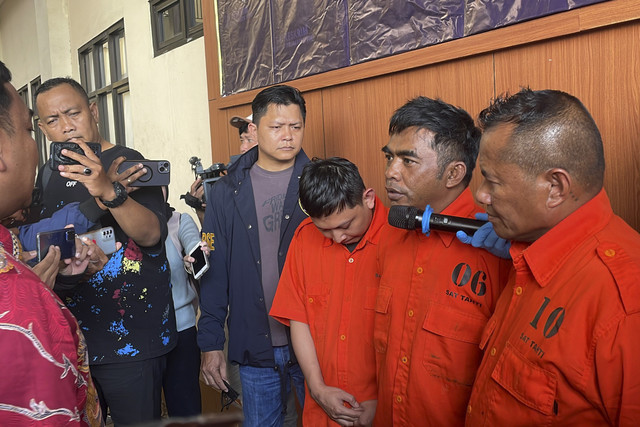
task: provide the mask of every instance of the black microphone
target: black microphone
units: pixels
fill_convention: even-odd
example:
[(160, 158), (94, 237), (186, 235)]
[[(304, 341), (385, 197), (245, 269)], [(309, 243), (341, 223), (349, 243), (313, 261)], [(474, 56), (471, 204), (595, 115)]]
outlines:
[(424, 234), (429, 235), (431, 229), (442, 231), (453, 232), (462, 231), (469, 235), (473, 235), (481, 226), (487, 223), (487, 221), (478, 220), (452, 216), (436, 214), (433, 213), (433, 209), (428, 204), (425, 211), (420, 210), (412, 206), (391, 206), (388, 216), (388, 220), (389, 224), (397, 228), (406, 229), (421, 229)]

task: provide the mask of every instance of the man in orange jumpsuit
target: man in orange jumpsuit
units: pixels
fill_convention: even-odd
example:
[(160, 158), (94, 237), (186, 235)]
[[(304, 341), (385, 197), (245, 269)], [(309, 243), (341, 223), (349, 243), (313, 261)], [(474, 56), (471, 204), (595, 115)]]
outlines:
[(376, 257), (381, 227), (386, 223), (387, 211), (371, 188), (366, 188), (354, 164), (342, 158), (331, 158), (326, 160), (315, 160), (306, 165), (300, 179), (300, 203), (310, 217), (300, 224), (291, 243), (270, 314), (281, 322), (290, 325), (293, 347), (305, 377), (307, 398), (304, 405), (303, 424), (309, 426), (370, 425), (375, 411), (377, 398), (375, 356), (373, 348), (373, 322), (378, 280), (376, 276)]
[(640, 293), (640, 235), (614, 214), (603, 186), (605, 164), (601, 136), (594, 121), (582, 103), (571, 95), (555, 90), (535, 91), (525, 89), (512, 96), (500, 97), (479, 115), (483, 130), (478, 164), (484, 179), (476, 194), (478, 201), (484, 204), (498, 236), (512, 241), (510, 252), (515, 270), (482, 337), (481, 346), (485, 351), (467, 410), (466, 424), (474, 426), (565, 425), (586, 426), (613, 425), (640, 426)]
[[(510, 268), (509, 262), (498, 258), (486, 251), (461, 243), (454, 233), (433, 231), (427, 236), (420, 230), (402, 230), (386, 226), (381, 235), (379, 252), (380, 286), (376, 306), (374, 341), (378, 366), (378, 405), (374, 426), (462, 426), (473, 381), (482, 356), (478, 346), (483, 329), (492, 314), (498, 297), (506, 282)], [(424, 209), (428, 203), (435, 213), (471, 218), (481, 209), (475, 205), (468, 186), (476, 161), (480, 132), (467, 112), (439, 100), (419, 97), (410, 101), (395, 112), (389, 126), (390, 140), (382, 150), (386, 157), (386, 190), (392, 205), (406, 205)]]

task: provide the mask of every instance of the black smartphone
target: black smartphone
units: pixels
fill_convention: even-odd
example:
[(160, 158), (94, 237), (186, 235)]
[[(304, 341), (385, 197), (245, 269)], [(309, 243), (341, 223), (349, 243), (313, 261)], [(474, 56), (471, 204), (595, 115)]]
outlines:
[[(50, 147), (50, 152), (49, 167), (53, 170), (58, 170), (58, 165), (72, 165), (79, 164), (79, 162), (61, 154), (63, 148), (85, 156), (85, 154), (81, 147), (77, 144), (72, 142), (51, 142)], [(101, 154), (101, 147), (100, 143), (88, 142), (87, 144), (90, 149), (95, 153), (98, 158)]]
[(191, 265), (191, 273), (195, 279), (199, 279), (209, 268), (209, 263), (208, 256), (201, 250), (200, 245), (200, 241), (189, 251), (188, 255), (194, 258), (195, 260)]
[(147, 169), (147, 173), (137, 179), (130, 184), (132, 187), (153, 186), (168, 186), (170, 182), (170, 162), (166, 160), (148, 160), (144, 159), (142, 160), (126, 160), (118, 167), (118, 173), (122, 173), (127, 169), (137, 164), (142, 164)]
[(50, 231), (38, 232), (36, 236), (37, 244), (37, 250), (38, 262), (42, 261), (48, 252), (50, 246), (59, 246), (61, 253), (61, 259), (65, 259), (74, 257), (76, 252), (75, 245), (75, 239), (76, 235), (74, 227), (59, 229)]

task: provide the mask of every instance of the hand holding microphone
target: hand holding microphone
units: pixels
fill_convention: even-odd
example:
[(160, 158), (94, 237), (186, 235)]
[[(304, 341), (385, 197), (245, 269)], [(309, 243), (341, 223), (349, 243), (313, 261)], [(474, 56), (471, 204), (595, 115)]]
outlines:
[(488, 217), (487, 213), (476, 213), (476, 220), (465, 218), (438, 214), (434, 214), (432, 207), (428, 204), (424, 212), (412, 206), (392, 206), (389, 211), (388, 220), (389, 224), (395, 227), (405, 229), (420, 229), (424, 234), (429, 235), (431, 229), (441, 231), (455, 232), (458, 239), (463, 243), (487, 250), (494, 255), (506, 259), (510, 259), (509, 249), (511, 243), (497, 236), (491, 223), (487, 221)]
[(428, 204), (424, 212), (412, 206), (391, 206), (388, 216), (388, 223), (395, 227), (405, 229), (421, 229), (424, 234), (429, 235), (431, 229), (442, 231), (454, 232), (461, 230), (468, 234), (472, 234), (486, 223), (486, 221), (475, 220), (466, 218), (443, 215), (433, 213), (433, 209)]
[[(501, 258), (507, 259), (511, 258), (509, 251), (511, 245), (510, 241), (500, 238), (495, 232), (491, 223), (492, 222), (487, 222), (482, 226), (471, 236), (463, 231), (458, 231), (455, 236), (463, 243), (472, 245), (473, 247), (482, 248)], [(485, 213), (476, 213), (476, 219), (486, 221), (489, 216)]]

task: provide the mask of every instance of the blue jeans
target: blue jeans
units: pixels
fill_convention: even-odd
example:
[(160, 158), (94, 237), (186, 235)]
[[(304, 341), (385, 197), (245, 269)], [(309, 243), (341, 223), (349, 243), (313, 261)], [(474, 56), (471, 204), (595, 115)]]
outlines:
[[(290, 356), (288, 345), (279, 347), (273, 347), (276, 368), (265, 368), (242, 365), (238, 368), (242, 385), (243, 397), (244, 427), (279, 427), (283, 425), (285, 412), (284, 408), (286, 401), (286, 397), (291, 390), (291, 385), (293, 381), (300, 404), (304, 405), (304, 377), (298, 364), (289, 366)], [(287, 411), (295, 411), (295, 408), (286, 408)]]

